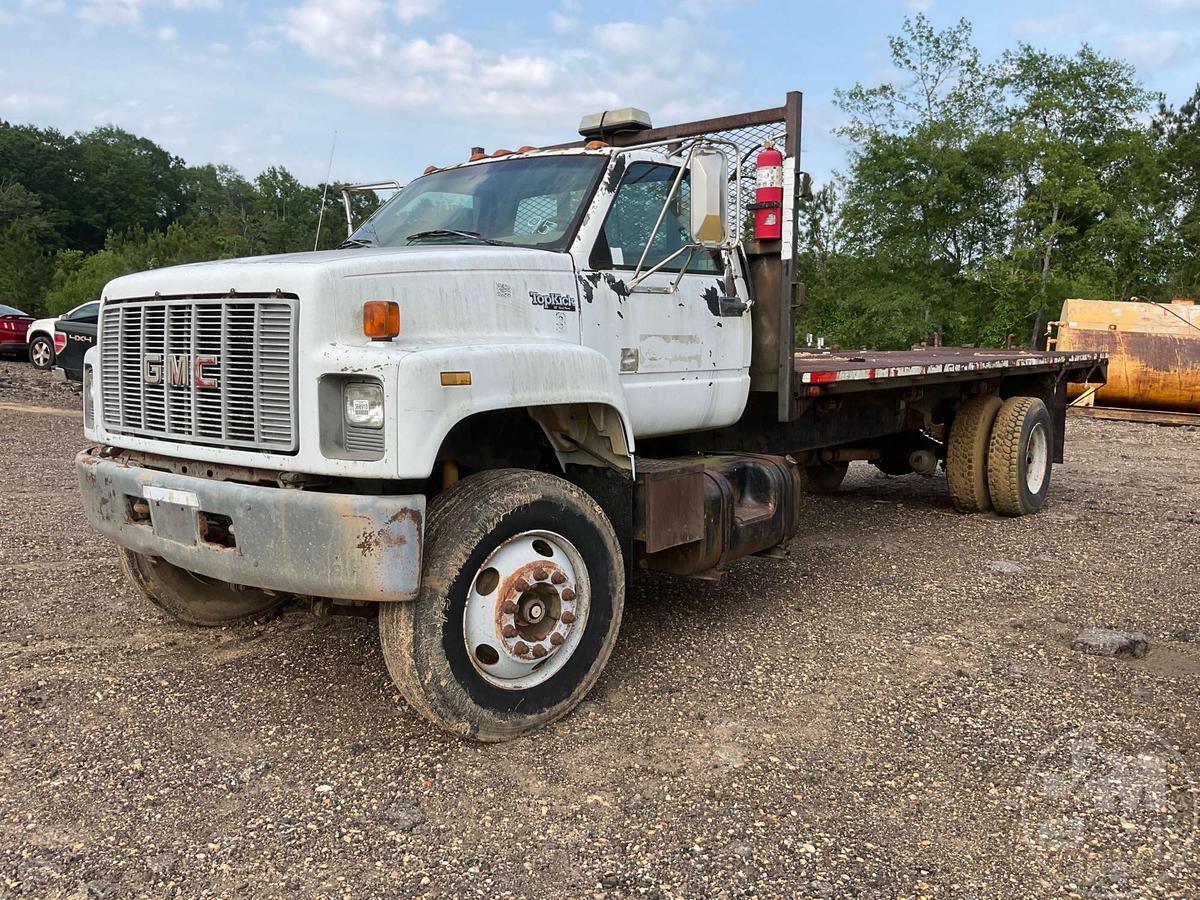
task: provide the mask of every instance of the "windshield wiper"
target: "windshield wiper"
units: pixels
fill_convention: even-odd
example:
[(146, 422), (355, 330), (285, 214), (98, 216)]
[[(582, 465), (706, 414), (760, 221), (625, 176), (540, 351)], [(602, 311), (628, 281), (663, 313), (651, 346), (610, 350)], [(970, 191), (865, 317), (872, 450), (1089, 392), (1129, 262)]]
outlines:
[(432, 229), (414, 233), (407, 236), (405, 240), (409, 242), (429, 237), (439, 237), (456, 236), (463, 237), (486, 244), (500, 246), (515, 246), (511, 243), (484, 237), (478, 232), (449, 229)]
[(343, 249), (353, 247), (368, 247), (372, 245), (372, 241), (368, 239), (361, 239), (352, 237), (347, 239), (338, 245), (338, 249)]

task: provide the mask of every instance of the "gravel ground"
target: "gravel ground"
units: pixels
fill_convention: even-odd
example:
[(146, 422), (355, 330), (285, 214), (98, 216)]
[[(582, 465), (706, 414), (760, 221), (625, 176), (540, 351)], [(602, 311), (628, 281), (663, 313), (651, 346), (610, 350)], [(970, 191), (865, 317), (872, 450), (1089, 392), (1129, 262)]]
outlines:
[[(82, 519), (70, 458), (82, 444), (76, 394), (23, 365), (0, 365), (0, 466), (5, 483), (0, 515), (0, 894), (43, 897), (481, 896), (580, 897), (864, 896), (868, 897), (1199, 896), (1200, 870), (1193, 833), (1200, 765), (1200, 584), (1193, 573), (1200, 534), (1200, 434), (1194, 430), (1072, 420), (1066, 465), (1056, 468), (1048, 508), (1024, 520), (956, 515), (942, 478), (887, 478), (857, 463), (839, 497), (815, 499), (787, 560), (747, 559), (716, 583), (648, 576), (632, 584), (619, 646), (597, 688), (575, 713), (535, 737), (495, 747), (449, 739), (409, 712), (389, 681), (370, 620), (314, 618), (298, 607), (265, 625), (209, 632), (182, 627), (136, 599), (121, 578), (111, 549)], [(1094, 626), (1144, 632), (1150, 645), (1144, 658), (1102, 658), (1071, 649), (1076, 634)]]

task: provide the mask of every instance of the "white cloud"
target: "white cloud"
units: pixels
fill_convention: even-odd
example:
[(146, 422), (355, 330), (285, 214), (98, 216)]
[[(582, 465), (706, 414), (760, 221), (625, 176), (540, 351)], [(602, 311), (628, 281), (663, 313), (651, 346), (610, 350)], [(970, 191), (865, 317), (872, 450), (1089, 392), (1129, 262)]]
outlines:
[(1186, 56), (1192, 55), (1193, 43), (1180, 32), (1172, 30), (1166, 30), (1150, 33), (1122, 34), (1114, 41), (1113, 50), (1120, 57), (1140, 68), (1150, 69), (1165, 68), (1180, 62)]
[(157, 38), (163, 42), (172, 43), (176, 41), (179, 33), (175, 27), (168, 25), (164, 25), (157, 28), (155, 32)]
[(562, 34), (573, 31), (580, 26), (580, 22), (579, 18), (556, 11), (550, 12), (550, 21), (552, 29), (557, 33)]
[(563, 123), (573, 123), (585, 112), (628, 105), (645, 107), (662, 121), (681, 120), (726, 109), (736, 101), (712, 86), (729, 83), (729, 61), (714, 44), (709, 30), (694, 19), (671, 18), (653, 23), (622, 21), (587, 27), (580, 25), (568, 43), (557, 42), (550, 51), (529, 43), (525, 52), (511, 53), (481, 46), (454, 32), (405, 40), (385, 28), (386, 18), (378, 3), (356, 0), (342, 8), (342, 0), (307, 0), (287, 13), (286, 36), (312, 57), (346, 71), (319, 82), (327, 93), (362, 106), (414, 112), (450, 120), (470, 121), (497, 133), (562, 132)]
[(222, 0), (85, 0), (77, 14), (80, 19), (93, 25), (133, 25), (140, 22), (143, 10), (154, 6), (167, 7), (178, 10), (199, 10), (214, 11), (220, 9)]
[(283, 31), (286, 37), (297, 45), (312, 58), (342, 66), (353, 66), (365, 56), (374, 61), (382, 59), (390, 38), (385, 22), (383, 0), (307, 0), (286, 11)]
[(62, 98), (42, 92), (16, 91), (0, 97), (0, 118), (15, 115), (44, 114), (47, 110), (60, 108), (65, 105)]
[(439, 11), (441, 7), (441, 0), (395, 0), (395, 15), (402, 23), (410, 23), (418, 19), (430, 16)]
[(88, 0), (79, 11), (78, 15), (80, 19), (91, 24), (100, 25), (135, 24), (140, 21), (140, 0)]

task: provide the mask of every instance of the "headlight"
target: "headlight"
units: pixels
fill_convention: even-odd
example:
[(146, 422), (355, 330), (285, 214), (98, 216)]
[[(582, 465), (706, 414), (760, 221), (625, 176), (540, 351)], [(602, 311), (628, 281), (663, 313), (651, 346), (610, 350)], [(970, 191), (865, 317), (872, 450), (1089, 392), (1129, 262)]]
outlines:
[(347, 383), (343, 390), (345, 423), (353, 427), (382, 428), (384, 420), (384, 396), (382, 386), (378, 384), (362, 383)]

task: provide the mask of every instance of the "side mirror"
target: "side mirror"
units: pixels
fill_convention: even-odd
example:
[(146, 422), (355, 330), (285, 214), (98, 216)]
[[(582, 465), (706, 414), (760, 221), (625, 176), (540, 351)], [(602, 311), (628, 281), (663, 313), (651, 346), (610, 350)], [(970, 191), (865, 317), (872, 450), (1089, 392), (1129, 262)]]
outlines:
[(724, 154), (715, 150), (700, 150), (693, 156), (690, 177), (690, 193), (691, 215), (690, 229), (692, 241), (702, 247), (715, 248), (723, 246), (727, 238), (726, 207), (727, 199), (728, 163)]

